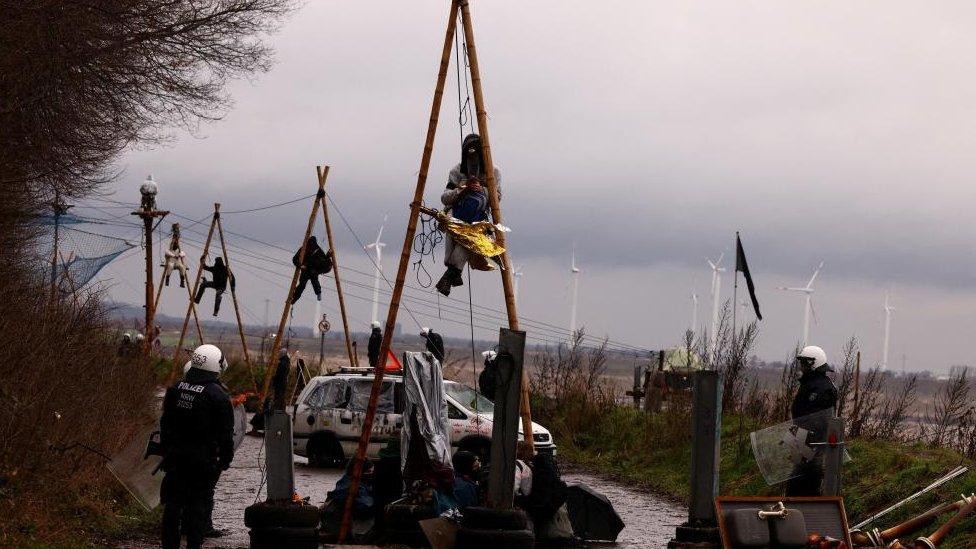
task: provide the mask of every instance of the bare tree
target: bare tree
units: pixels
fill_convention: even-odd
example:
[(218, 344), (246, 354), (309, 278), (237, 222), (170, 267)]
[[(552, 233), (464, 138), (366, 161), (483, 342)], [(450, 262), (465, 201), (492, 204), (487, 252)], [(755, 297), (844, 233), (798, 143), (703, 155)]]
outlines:
[(849, 401), (853, 399), (853, 389), (855, 381), (857, 355), (859, 350), (856, 337), (852, 335), (845, 344), (842, 351), (842, 362), (838, 369), (838, 380), (837, 386), (838, 392), (837, 415), (843, 418), (845, 410)]
[(963, 417), (967, 408), (969, 395), (969, 385), (965, 370), (958, 375), (953, 377), (941, 388), (934, 401), (933, 409), (926, 412), (926, 421), (931, 426), (932, 432), (929, 442), (936, 446), (941, 446), (951, 442), (952, 429), (959, 424)]

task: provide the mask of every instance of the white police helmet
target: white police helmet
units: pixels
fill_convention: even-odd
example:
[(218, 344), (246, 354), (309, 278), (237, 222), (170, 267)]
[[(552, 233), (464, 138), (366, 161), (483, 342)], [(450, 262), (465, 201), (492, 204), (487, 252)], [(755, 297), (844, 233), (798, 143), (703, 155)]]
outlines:
[(428, 327), (422, 327), (420, 334), (423, 337), (427, 337), (430, 331), (430, 328)]
[(826, 354), (822, 348), (817, 346), (805, 346), (797, 356), (798, 361), (807, 365), (812, 369), (815, 370), (823, 368), (832, 371), (832, 369), (828, 366)]
[(378, 321), (372, 321), (371, 326), (373, 328), (380, 328), (381, 326), (380, 322)]
[(202, 370), (220, 374), (227, 368), (227, 363), (221, 350), (213, 344), (205, 344), (196, 348), (191, 357), (192, 367)]
[(493, 350), (487, 350), (482, 352), (482, 355), (485, 359), (490, 361), (495, 359), (497, 355), (497, 352)]

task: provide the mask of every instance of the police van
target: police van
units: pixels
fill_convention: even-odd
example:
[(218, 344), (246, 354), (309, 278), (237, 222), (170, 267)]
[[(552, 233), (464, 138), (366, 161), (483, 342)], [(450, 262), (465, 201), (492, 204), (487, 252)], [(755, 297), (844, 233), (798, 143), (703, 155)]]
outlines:
[[(295, 454), (308, 458), (310, 464), (317, 466), (339, 466), (355, 454), (361, 434), (374, 376), (371, 369), (345, 369), (339, 373), (315, 377), (310, 380), (297, 399), (293, 415), (293, 442)], [(472, 450), (487, 459), (490, 451), (494, 404), (469, 386), (453, 381), (444, 380), (452, 449)], [(403, 378), (400, 374), (385, 374), (383, 380), (367, 453), (368, 457), (375, 457), (392, 437), (399, 437), (403, 424), (403, 412), (405, 405)], [(556, 454), (556, 446), (549, 431), (533, 421), (533, 437), (536, 451)], [(520, 427), (519, 440), (523, 437)]]

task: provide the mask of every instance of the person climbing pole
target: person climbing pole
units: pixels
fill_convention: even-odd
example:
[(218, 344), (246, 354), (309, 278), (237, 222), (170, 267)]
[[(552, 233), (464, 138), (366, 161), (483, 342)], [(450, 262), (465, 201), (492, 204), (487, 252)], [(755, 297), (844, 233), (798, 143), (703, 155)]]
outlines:
[(318, 244), (315, 236), (309, 236), (305, 248), (304, 258), (301, 257), (302, 251), (298, 250), (293, 257), (293, 264), (301, 270), (299, 281), (292, 299), (292, 304), (296, 303), (304, 291), (307, 284), (311, 282), (312, 288), (318, 301), (321, 301), (321, 287), (318, 277), (331, 271), (333, 266), (333, 251), (325, 252)]
[[(449, 209), (451, 216), (466, 223), (485, 222), (490, 221), (490, 207), (481, 140), (480, 135), (472, 133), (465, 137), (462, 143), (462, 161), (451, 169), (446, 189), (441, 196), (442, 203)], [(447, 269), (436, 285), (437, 290), (447, 297), (452, 288), (463, 285), (462, 273), (469, 260), (469, 251), (464, 247), (456, 243), (451, 233), (447, 231), (445, 241), (445, 264)], [(494, 178), (499, 201), (501, 198), (501, 183), (500, 170), (494, 168)]]
[(438, 334), (429, 328), (427, 327), (423, 327), (420, 334), (426, 341), (426, 350), (432, 354), (437, 359), (439, 363), (443, 363), (445, 352), (443, 340), (440, 334)]
[(379, 361), (379, 357), (382, 340), (382, 333), (379, 321), (373, 321), (372, 324), (371, 332), (368, 343), (368, 360), (370, 367), (377, 368)]
[(200, 548), (208, 531), (208, 517), (213, 499), (213, 492), (221, 472), (228, 469), (234, 456), (234, 414), (229, 396), (218, 379), (228, 366), (222, 352), (214, 345), (205, 344), (194, 350), (184, 378), (166, 390), (160, 424), (160, 440), (164, 453), (162, 469), (165, 473), (160, 494), (164, 509), (162, 521), (162, 548), (167, 549), (180, 548), (181, 532), (186, 533), (188, 549)]
[(214, 259), (213, 267), (206, 264), (205, 257), (201, 257), (201, 265), (204, 270), (210, 272), (212, 276), (212, 280), (203, 279), (195, 298), (195, 303), (199, 304), (202, 300), (205, 289), (210, 288), (214, 289), (215, 293), (213, 316), (217, 318), (223, 293), (227, 290), (228, 279), (232, 287), (234, 287), (235, 281), (233, 275), (225, 265), (222, 257), (219, 256)]
[(181, 249), (179, 239), (180, 237), (178, 224), (173, 224), (173, 235), (169, 247), (164, 254), (165, 260), (163, 265), (164, 269), (164, 277), (165, 285), (169, 287), (171, 273), (175, 269), (179, 271), (180, 281), (180, 287), (184, 288), (186, 283), (188, 270), (185, 262), (186, 254)]

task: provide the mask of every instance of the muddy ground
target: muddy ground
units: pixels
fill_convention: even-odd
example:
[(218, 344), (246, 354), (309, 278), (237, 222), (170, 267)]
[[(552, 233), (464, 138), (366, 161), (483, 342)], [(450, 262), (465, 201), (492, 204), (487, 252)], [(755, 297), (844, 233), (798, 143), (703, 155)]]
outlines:
[[(573, 470), (563, 476), (567, 483), (585, 483), (607, 496), (614, 505), (626, 525), (619, 537), (616, 545), (600, 544), (604, 547), (636, 548), (664, 547), (674, 532), (674, 527), (685, 518), (685, 511), (677, 506), (645, 492), (634, 490), (619, 483), (579, 471)], [(262, 483), (263, 473), (263, 438), (246, 437), (238, 451), (230, 469), (223, 474), (217, 486), (215, 497), (214, 523), (216, 527), (227, 531), (227, 536), (207, 541), (205, 547), (213, 549), (239, 549), (248, 547), (248, 534), (243, 522), (244, 508), (264, 497)], [(309, 497), (312, 503), (321, 504), (340, 476), (337, 469), (309, 468), (305, 459), (295, 455), (296, 489), (302, 497)], [(131, 540), (118, 545), (126, 548), (145, 549), (159, 546), (154, 540)]]

